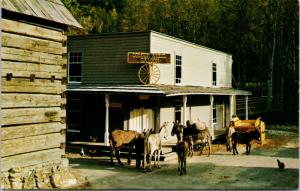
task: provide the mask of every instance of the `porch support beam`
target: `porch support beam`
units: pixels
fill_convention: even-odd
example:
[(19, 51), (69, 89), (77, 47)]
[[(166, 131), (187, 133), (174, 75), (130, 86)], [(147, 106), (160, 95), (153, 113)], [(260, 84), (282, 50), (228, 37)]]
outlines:
[(109, 94), (105, 94), (105, 106), (106, 110), (105, 115), (105, 127), (104, 142), (106, 146), (109, 146), (109, 108), (110, 98)]
[(248, 96), (245, 96), (245, 105), (246, 103), (245, 108), (246, 111), (245, 112), (246, 120), (248, 120)]
[(226, 123), (226, 112), (225, 103), (223, 99), (222, 106), (222, 128), (223, 128), (227, 126)]
[(212, 95), (210, 95), (210, 111), (211, 121), (210, 119), (211, 125), (211, 133), (213, 141), (215, 138), (214, 134), (214, 130), (213, 115), (213, 110), (214, 100), (214, 96)]
[(155, 108), (155, 120), (154, 118), (155, 122), (155, 126), (156, 132), (160, 132), (159, 131), (161, 125), (160, 116), (160, 97), (158, 97), (157, 104), (157, 106)]
[(183, 122), (182, 120), (183, 125), (186, 125), (186, 110), (187, 100), (187, 96), (185, 95), (183, 95)]
[(234, 101), (235, 95), (230, 95), (229, 100), (230, 98), (229, 102), (230, 100), (230, 122), (232, 119), (232, 117), (235, 113), (235, 102)]

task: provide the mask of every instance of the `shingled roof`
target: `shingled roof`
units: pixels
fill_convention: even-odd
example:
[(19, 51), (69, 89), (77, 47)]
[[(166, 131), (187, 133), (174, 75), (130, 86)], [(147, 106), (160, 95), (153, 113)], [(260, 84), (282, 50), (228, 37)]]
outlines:
[(63, 24), (80, 28), (82, 28), (82, 27), (73, 16), (61, 1), (62, 0), (2, 0), (2, 9), (5, 9), (14, 12), (41, 18)]

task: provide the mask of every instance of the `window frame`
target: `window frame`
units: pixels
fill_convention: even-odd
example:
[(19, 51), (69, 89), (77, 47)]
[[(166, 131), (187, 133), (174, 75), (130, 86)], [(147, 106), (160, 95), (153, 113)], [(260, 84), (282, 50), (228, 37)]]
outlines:
[[(68, 83), (81, 83), (82, 81), (82, 72), (83, 56), (83, 52), (81, 51), (73, 51), (68, 53)], [(70, 76), (70, 68), (75, 64), (76, 66), (76, 64), (80, 65), (80, 76)], [(76, 53), (79, 54), (81, 54), (80, 56), (78, 55), (77, 58), (81, 57), (81, 61), (72, 61), (71, 63), (71, 55)], [(81, 80), (74, 80), (71, 78), (78, 78)]]
[(212, 113), (213, 119), (212, 120), (213, 124), (217, 124), (217, 109), (216, 104), (213, 104), (212, 109)]
[[(182, 56), (180, 55), (175, 55), (175, 84), (181, 84), (182, 80)], [(177, 76), (178, 73), (177, 70), (178, 72), (177, 68), (180, 68), (180, 77)]]
[(217, 86), (217, 64), (216, 63), (212, 63), (212, 86), (215, 87)]
[(177, 99), (175, 100), (174, 115), (174, 121), (176, 122), (178, 122), (176, 121), (181, 122), (181, 115), (182, 111), (181, 108), (182, 108), (181, 104), (182, 104), (181, 100)]

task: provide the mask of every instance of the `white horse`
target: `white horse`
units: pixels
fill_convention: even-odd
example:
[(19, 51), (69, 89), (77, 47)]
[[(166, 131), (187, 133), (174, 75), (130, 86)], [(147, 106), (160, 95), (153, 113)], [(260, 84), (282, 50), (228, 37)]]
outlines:
[(144, 170), (146, 173), (146, 168), (148, 163), (149, 165), (149, 171), (152, 171), (151, 164), (152, 157), (154, 154), (154, 166), (160, 168), (160, 163), (159, 165), (160, 158), (160, 154), (162, 150), (162, 145), (161, 141), (163, 137), (164, 138), (166, 139), (167, 135), (167, 128), (168, 122), (164, 122), (164, 123), (159, 130), (159, 132), (157, 133), (151, 134), (151, 129), (148, 129), (145, 136), (144, 145)]

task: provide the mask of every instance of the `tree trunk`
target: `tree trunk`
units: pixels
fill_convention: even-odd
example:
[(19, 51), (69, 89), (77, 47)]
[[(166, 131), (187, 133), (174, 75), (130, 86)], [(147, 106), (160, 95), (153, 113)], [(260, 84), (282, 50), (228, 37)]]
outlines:
[(272, 25), (271, 29), (272, 33), (272, 50), (269, 65), (268, 77), (267, 90), (267, 97), (268, 95), (267, 104), (267, 109), (270, 113), (272, 111), (272, 107), (273, 89), (273, 74), (274, 60), (276, 44), (276, 24), (275, 11), (276, 11), (273, 0), (270, 0), (270, 9), (271, 14), (270, 14)]

